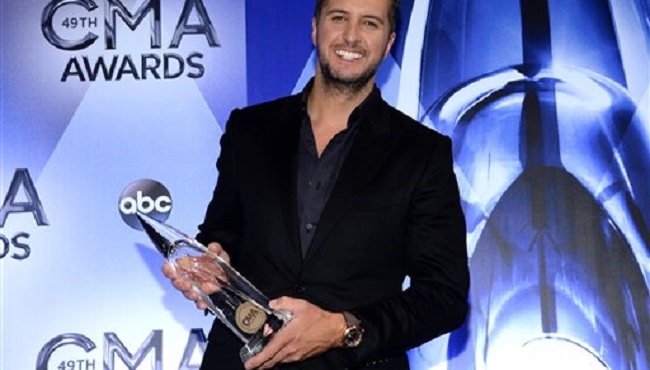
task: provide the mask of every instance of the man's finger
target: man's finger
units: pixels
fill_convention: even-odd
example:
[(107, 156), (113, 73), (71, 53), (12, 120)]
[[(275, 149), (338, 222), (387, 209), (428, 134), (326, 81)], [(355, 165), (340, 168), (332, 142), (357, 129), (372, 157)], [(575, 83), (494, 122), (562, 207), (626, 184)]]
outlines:
[(199, 299), (199, 300), (196, 301), (196, 307), (201, 310), (204, 310), (208, 308), (208, 306), (204, 301)]
[(186, 291), (182, 291), (182, 294), (188, 299), (193, 301), (197, 301), (199, 298), (198, 294), (192, 290), (188, 290)]
[(201, 283), (200, 287), (203, 292), (208, 295), (215, 293), (221, 289), (222, 288), (218, 285), (211, 282)]
[[(258, 354), (245, 363), (246, 369), (256, 369), (266, 365), (269, 361), (273, 361), (274, 357), (278, 355), (278, 354), (286, 344), (284, 340), (283, 341), (282, 336), (279, 331), (271, 340), (265, 348)], [(277, 359), (273, 364), (277, 363)]]
[(169, 262), (166, 262), (163, 264), (162, 271), (164, 275), (165, 276), (170, 279), (174, 279), (176, 277), (176, 273), (174, 269)]
[(191, 283), (188, 281), (184, 279), (178, 278), (172, 280), (172, 285), (178, 290), (183, 291), (187, 291), (192, 289)]
[(214, 242), (212, 243), (211, 243), (207, 246), (208, 250), (218, 256), (224, 260), (229, 263), (230, 259), (228, 254), (219, 243), (215, 242)]
[(269, 369), (273, 367), (280, 362), (284, 358), (283, 351), (279, 351), (281, 352), (276, 353), (276, 355), (272, 357), (262, 364), (260, 367), (261, 370), (268, 369)]

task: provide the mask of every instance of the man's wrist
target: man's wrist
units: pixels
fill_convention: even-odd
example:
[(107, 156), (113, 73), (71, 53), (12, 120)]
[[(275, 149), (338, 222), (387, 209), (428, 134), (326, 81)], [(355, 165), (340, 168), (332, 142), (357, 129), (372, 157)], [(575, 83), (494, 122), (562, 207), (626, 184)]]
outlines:
[(335, 336), (333, 342), (333, 347), (338, 348), (342, 347), (343, 343), (342, 338), (343, 338), (343, 334), (347, 328), (347, 326), (344, 315), (340, 312), (333, 312), (334, 319), (333, 319), (334, 323), (333, 327), (336, 328), (334, 331)]

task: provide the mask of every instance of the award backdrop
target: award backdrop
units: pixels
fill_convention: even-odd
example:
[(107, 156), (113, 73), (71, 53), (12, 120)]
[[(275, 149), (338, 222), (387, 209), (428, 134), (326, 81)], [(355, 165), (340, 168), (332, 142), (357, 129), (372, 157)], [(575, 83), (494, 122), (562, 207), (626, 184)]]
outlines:
[[(192, 233), (201, 220), (216, 179), (214, 164), (219, 152), (219, 139), (231, 109), (298, 92), (313, 73), (315, 58), (309, 35), (313, 0), (1, 0), (0, 13), (0, 370), (198, 369), (210, 321), (174, 290), (160, 272), (161, 260), (133, 219), (136, 209), (155, 216)], [(379, 71), (378, 81), (385, 99), (411, 116), (453, 138), (455, 163), (468, 225), (468, 248), (472, 276), (471, 313), (462, 329), (410, 351), (412, 369), (585, 369), (644, 370), (650, 368), (650, 63), (650, 2), (641, 0), (402, 0), (397, 45)]]

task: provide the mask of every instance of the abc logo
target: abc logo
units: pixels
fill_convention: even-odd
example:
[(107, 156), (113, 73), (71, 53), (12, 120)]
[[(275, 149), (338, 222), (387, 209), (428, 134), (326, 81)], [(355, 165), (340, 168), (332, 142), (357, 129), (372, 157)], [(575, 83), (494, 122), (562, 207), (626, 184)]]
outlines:
[(122, 193), (119, 200), (119, 211), (124, 222), (132, 228), (142, 231), (142, 227), (136, 216), (136, 212), (140, 212), (146, 214), (151, 217), (163, 222), (168, 218), (172, 208), (172, 200), (169, 192), (167, 188), (159, 182), (148, 179), (142, 179), (129, 184)]

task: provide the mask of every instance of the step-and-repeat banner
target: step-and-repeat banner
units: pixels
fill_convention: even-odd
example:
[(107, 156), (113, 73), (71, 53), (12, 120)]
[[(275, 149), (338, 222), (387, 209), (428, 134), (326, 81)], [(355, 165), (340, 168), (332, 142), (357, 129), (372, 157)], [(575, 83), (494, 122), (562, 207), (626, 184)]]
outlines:
[[(173, 289), (160, 271), (162, 261), (134, 220), (135, 211), (151, 214), (191, 233), (196, 231), (218, 175), (214, 169), (221, 133), (231, 109), (297, 92), (314, 72), (315, 55), (309, 37), (313, 0), (1, 0), (0, 15), (0, 370), (198, 369), (210, 321)], [(396, 45), (377, 75), (385, 100), (453, 139), (455, 164), (468, 225), (468, 249), (472, 276), (471, 312), (463, 328), (409, 352), (413, 369), (584, 369), (643, 370), (650, 368), (650, 62), (650, 2), (642, 0), (402, 0)]]

